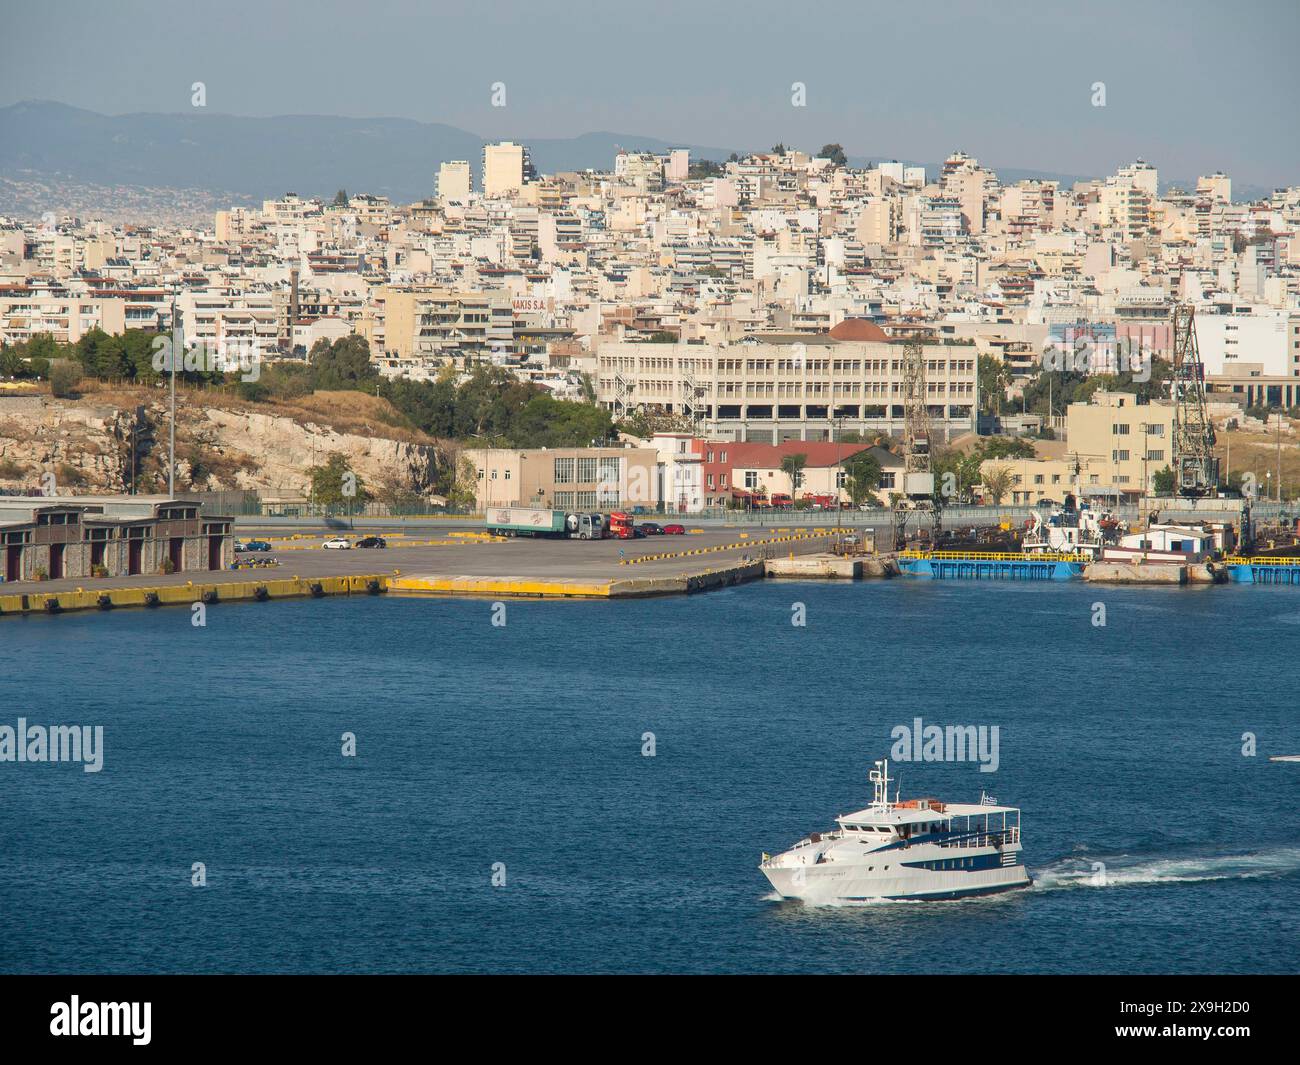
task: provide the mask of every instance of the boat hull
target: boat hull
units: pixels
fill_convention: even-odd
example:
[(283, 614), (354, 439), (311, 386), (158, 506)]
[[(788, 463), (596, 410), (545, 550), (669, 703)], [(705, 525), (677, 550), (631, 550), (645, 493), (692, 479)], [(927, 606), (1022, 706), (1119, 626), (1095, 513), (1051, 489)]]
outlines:
[(1030, 886), (1032, 882), (1025, 868), (1019, 864), (967, 871), (939, 872), (907, 868), (888, 872), (868, 872), (866, 866), (830, 862), (811, 866), (783, 866), (767, 864), (759, 867), (778, 894), (785, 899), (796, 899), (813, 904), (898, 900), (949, 900), (1000, 893)]

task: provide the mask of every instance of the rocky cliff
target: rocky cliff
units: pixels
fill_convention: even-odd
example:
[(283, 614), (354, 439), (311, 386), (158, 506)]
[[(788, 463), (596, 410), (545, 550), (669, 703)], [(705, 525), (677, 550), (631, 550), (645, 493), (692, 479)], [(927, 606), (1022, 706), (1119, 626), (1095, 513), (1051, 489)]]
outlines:
[[(354, 418), (343, 430), (301, 412), (286, 412), (244, 404), (215, 405), (189, 394), (178, 400), (177, 436), (178, 488), (205, 491), (248, 489), (285, 494), (308, 494), (310, 467), (324, 464), (332, 454), (342, 454), (364, 484), (426, 495), (433, 493), (440, 474), (454, 457), (446, 446), (376, 424), (372, 433), (356, 431)], [(158, 490), (164, 485), (168, 444), (168, 409), (156, 390), (135, 396), (89, 394), (80, 399), (59, 400), (46, 396), (0, 399), (0, 489), (38, 489), (52, 476), (60, 491), (126, 491), (134, 478), (141, 491)]]

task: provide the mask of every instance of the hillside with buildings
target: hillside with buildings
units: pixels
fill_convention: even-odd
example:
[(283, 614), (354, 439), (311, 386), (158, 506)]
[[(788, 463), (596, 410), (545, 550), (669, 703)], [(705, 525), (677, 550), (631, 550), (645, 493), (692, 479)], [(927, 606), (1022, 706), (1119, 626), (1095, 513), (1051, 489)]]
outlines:
[[(179, 329), (197, 361), (186, 382), (225, 383), (224, 398), (183, 430), (221, 450), (199, 481), (215, 486), (288, 484), (323, 453), (317, 413), (285, 404), (332, 390), (359, 390), (389, 401), (393, 418), (353, 419), (336, 443), (374, 476), (393, 475), (412, 491), (451, 490), (455, 461), (433, 458), (428, 469), (393, 447), (429, 448), (449, 439), (474, 452), (611, 446), (621, 430), (646, 443), (658, 434), (683, 434), (693, 455), (728, 442), (778, 448), (902, 437), (909, 352), (919, 352), (929, 429), (938, 448), (976, 432), (1057, 441), (1065, 451), (1011, 496), (1059, 486), (1068, 467), (1089, 493), (1127, 500), (1150, 492), (1173, 456), (1168, 431), (1174, 307), (1192, 307), (1208, 399), (1217, 422), (1275, 431), (1274, 450), (1295, 450), (1289, 421), (1265, 422), (1300, 407), (1300, 184), (1242, 203), (1226, 173), (1205, 174), (1188, 188), (1169, 188), (1153, 164), (1138, 160), (1101, 179), (1068, 182), (1001, 175), (960, 151), (935, 168), (894, 162), (855, 167), (838, 144), (701, 161), (687, 149), (610, 151), (608, 169), (545, 170), (530, 144), (464, 145), (465, 158), (444, 160), (418, 199), (339, 189), (332, 198), (290, 194), (217, 211), (208, 225), (177, 225), (146, 215), (132, 224), (72, 213), (0, 219), (0, 375), (43, 377), (54, 355), (80, 359), (85, 377), (155, 382), (148, 351), (153, 335)], [(692, 480), (660, 492), (709, 506), (743, 505), (753, 491), (730, 474), (679, 471), (661, 449), (661, 476)], [(90, 480), (117, 477), (110, 457), (82, 454)], [(252, 382), (230, 371), (231, 362), (259, 369)], [(358, 441), (376, 439), (392, 471)], [(1122, 410), (1092, 420), (1077, 410)], [(1283, 489), (1295, 492), (1283, 455)], [(398, 426), (424, 439), (394, 438)]]

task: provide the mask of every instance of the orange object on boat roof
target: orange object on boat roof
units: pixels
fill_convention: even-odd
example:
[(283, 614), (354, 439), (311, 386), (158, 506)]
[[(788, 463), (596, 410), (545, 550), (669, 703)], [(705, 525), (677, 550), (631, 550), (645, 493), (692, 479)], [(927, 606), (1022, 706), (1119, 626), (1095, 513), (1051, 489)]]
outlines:
[[(895, 804), (897, 808), (914, 809), (930, 809), (940, 813), (944, 812), (945, 804), (939, 800), (932, 798), (922, 798), (901, 801)], [(923, 802), (926, 806), (921, 806)]]

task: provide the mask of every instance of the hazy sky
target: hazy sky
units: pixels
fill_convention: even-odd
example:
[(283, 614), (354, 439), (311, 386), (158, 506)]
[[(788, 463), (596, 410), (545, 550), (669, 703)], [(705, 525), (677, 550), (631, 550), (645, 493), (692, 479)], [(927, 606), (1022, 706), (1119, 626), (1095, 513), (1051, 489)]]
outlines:
[[(1300, 0), (983, 0), (874, 0), (779, 2), (768, 0), (601, 0), (488, 0), (417, 3), (412, 0), (159, 2), (155, 0), (42, 0), (7, 6), (0, 27), (0, 106), (24, 99), (51, 99), (108, 113), (189, 110), (191, 82), (206, 82), (208, 111), (252, 115), (303, 113), (403, 117), (443, 122), (488, 136), (549, 137), (604, 130), (724, 147), (766, 148), (779, 141), (809, 150), (837, 140), (851, 153), (935, 161), (959, 147), (991, 165), (1101, 174), (1139, 156), (1157, 165), (1166, 178), (1190, 178), (1222, 167), (1240, 182), (1270, 186), (1300, 183)], [(805, 82), (807, 107), (791, 107), (791, 84)], [(491, 107), (491, 84), (505, 82), (506, 108)], [(1092, 84), (1105, 82), (1106, 107), (1092, 107)]]

